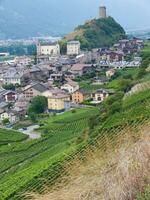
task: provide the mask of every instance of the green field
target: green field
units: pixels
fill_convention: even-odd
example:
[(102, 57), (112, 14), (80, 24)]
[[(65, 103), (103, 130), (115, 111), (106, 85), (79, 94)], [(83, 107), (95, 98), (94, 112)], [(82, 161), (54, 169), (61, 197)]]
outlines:
[(0, 145), (3, 146), (1, 145), (6, 145), (10, 144), (11, 145), (13, 143), (17, 142), (21, 142), (27, 139), (27, 136), (24, 135), (19, 133), (20, 132), (12, 131), (8, 130), (10, 129), (6, 130), (8, 129), (0, 129)]
[(93, 92), (99, 89), (104, 88), (109, 89), (113, 89), (118, 90), (119, 88), (119, 82), (121, 78), (122, 80), (123, 76), (131, 75), (133, 78), (137, 78), (136, 77), (139, 71), (139, 69), (137, 68), (133, 69), (116, 70), (118, 71), (116, 72), (120, 74), (119, 75), (116, 79), (112, 80), (107, 84), (105, 85), (92, 85), (92, 83), (89, 79), (89, 81), (82, 81), (78, 84), (80, 84), (80, 88), (88, 92)]
[(61, 115), (51, 117), (48, 119), (39, 122), (45, 125), (38, 130), (42, 133), (42, 138), (38, 140), (22, 140), (26, 138), (22, 134), (17, 132), (0, 130), (0, 138), (2, 142), (5, 139), (4, 134), (6, 131), (7, 135), (6, 140), (10, 141), (8, 135), (13, 136), (11, 139), (13, 142), (8, 145), (0, 145), (0, 156), (1, 160), (0, 165), (0, 200), (8, 199), (12, 199), (16, 200), (21, 198), (15, 196), (15, 193), (20, 191), (23, 189), (31, 188), (32, 183), (38, 182), (38, 177), (41, 177), (43, 172), (46, 172), (56, 162), (63, 158), (70, 153), (76, 150), (80, 144), (77, 143), (78, 139), (82, 134), (84, 130), (88, 128), (88, 122), (90, 117), (98, 114), (98, 108), (86, 108), (84, 109), (78, 109), (73, 112), (72, 111)]

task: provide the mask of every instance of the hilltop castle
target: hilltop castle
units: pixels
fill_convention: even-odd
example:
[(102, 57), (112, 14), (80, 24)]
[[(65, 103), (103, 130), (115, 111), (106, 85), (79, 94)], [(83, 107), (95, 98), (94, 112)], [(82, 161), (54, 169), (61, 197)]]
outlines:
[(106, 7), (104, 6), (100, 6), (99, 9), (99, 17), (103, 19), (106, 19), (107, 18), (107, 14)]

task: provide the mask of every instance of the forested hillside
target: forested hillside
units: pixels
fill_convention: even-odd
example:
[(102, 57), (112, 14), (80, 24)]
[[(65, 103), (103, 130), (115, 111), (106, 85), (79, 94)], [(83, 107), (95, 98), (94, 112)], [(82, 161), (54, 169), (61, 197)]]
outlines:
[(61, 43), (62, 46), (65, 45), (66, 41), (73, 40), (79, 40), (81, 44), (81, 48), (84, 49), (88, 49), (104, 47), (109, 47), (111, 46), (120, 39), (122, 39), (126, 38), (124, 29), (111, 17), (109, 17), (105, 19), (94, 19), (85, 23), (84, 25), (81, 25), (76, 28), (75, 31), (67, 35)]

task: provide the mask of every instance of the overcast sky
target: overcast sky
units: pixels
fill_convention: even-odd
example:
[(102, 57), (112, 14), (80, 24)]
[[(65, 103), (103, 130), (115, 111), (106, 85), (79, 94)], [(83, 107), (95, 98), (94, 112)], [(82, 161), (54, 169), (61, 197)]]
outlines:
[[(102, 0), (104, 1), (100, 1), (108, 7), (108, 13), (116, 18), (119, 22), (123, 24), (125, 28), (143, 28), (147, 27), (150, 28), (150, 0)], [(99, 2), (99, 0), (93, 0)]]
[[(127, 29), (138, 28), (150, 28), (150, 0), (78, 0), (69, 0), (72, 2), (78, 2), (77, 4), (82, 6), (83, 12), (86, 15), (84, 16), (79, 8), (79, 15), (84, 19), (87, 17), (93, 17), (97, 14), (98, 14), (97, 10), (99, 5), (106, 5), (108, 14), (112, 16), (119, 22)], [(66, 0), (60, 0), (61, 1), (68, 1)], [(60, 1), (58, 0), (56, 0), (56, 1)]]
[(85, 22), (85, 20), (93, 18), (98, 17), (99, 11), (98, 9), (100, 5), (105, 5), (107, 8), (107, 14), (113, 17), (126, 29), (141, 29), (150, 28), (150, 0), (0, 0), (1, 4), (0, 9), (0, 15), (2, 9), (6, 11), (8, 10), (7, 14), (18, 16), (17, 20), (21, 19), (25, 19), (28, 23), (33, 21), (33, 22), (38, 24), (39, 21), (42, 21), (43, 26), (51, 24), (52, 26), (57, 25), (57, 26), (62, 25), (67, 32), (72, 30), (78, 25)]

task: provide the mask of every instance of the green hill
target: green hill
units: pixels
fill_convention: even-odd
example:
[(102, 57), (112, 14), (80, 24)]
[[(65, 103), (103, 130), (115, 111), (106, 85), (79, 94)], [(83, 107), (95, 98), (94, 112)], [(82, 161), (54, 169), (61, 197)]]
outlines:
[(102, 47), (106, 46), (110, 46), (112, 45), (120, 39), (122, 39), (126, 37), (124, 29), (111, 17), (109, 17), (105, 19), (94, 19), (85, 23), (84, 25), (81, 25), (76, 28), (75, 31), (69, 34), (64, 38), (64, 43), (65, 41), (74, 40), (79, 40), (81, 43), (81, 48), (84, 49), (89, 49)]

